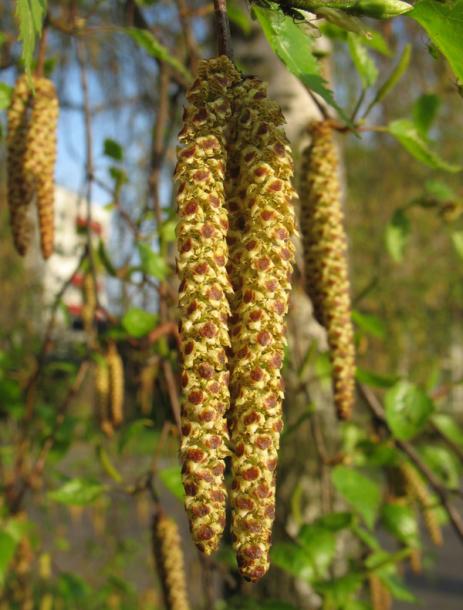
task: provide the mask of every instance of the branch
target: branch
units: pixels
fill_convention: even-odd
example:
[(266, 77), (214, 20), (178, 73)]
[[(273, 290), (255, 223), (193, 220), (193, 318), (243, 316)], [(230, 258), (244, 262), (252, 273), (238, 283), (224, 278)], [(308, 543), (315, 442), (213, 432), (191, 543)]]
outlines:
[(394, 438), (386, 420), (383, 408), (379, 401), (370, 389), (357, 382), (357, 388), (365, 403), (373, 414), (389, 432), (397, 447), (406, 455), (429, 484), (432, 489), (437, 496), (448, 515), (450, 521), (458, 537), (463, 543), (463, 521), (459, 513), (450, 500), (448, 491), (425, 463), (421, 459), (418, 453), (410, 443)]
[(217, 40), (217, 49), (219, 55), (225, 55), (233, 61), (233, 54), (231, 42), (230, 24), (227, 13), (226, 0), (214, 0), (214, 9), (216, 26)]

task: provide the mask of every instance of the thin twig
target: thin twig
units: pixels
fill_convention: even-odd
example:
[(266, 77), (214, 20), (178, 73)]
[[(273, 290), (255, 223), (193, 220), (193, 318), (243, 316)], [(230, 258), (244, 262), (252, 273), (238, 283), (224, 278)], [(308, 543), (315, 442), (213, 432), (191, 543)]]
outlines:
[(46, 16), (44, 21), (43, 26), (42, 32), (39, 44), (37, 62), (35, 70), (35, 75), (41, 78), (44, 74), (44, 69), (46, 57), (47, 42), (48, 36), (48, 16)]
[(227, 11), (226, 0), (214, 0), (214, 9), (216, 28), (218, 55), (225, 55), (231, 59), (233, 59), (233, 54), (231, 40), (230, 26)]
[(390, 433), (396, 445), (410, 460), (428, 483), (441, 502), (458, 537), (463, 543), (463, 521), (459, 513), (449, 498), (449, 493), (447, 489), (443, 487), (439, 480), (425, 463), (421, 459), (418, 453), (410, 443), (394, 438), (386, 420), (383, 408), (378, 399), (370, 389), (358, 383), (357, 385), (359, 392), (367, 406), (374, 415)]

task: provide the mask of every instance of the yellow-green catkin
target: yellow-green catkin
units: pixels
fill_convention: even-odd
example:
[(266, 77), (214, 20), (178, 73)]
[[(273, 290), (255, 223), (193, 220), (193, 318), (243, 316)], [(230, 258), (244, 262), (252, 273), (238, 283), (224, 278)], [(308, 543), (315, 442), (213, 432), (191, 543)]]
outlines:
[(227, 297), (231, 288), (226, 268), (228, 257), (226, 238), (228, 227), (228, 214), (225, 206), (224, 183), (227, 160), (227, 149), (232, 111), (231, 88), (239, 79), (239, 75), (232, 63), (224, 56), (200, 62), (198, 75), (187, 95), (187, 105), (179, 138), (181, 143), (175, 175), (178, 186), (177, 199), (179, 219), (177, 229), (178, 249), (180, 345), (182, 360), (182, 435), (181, 448), (182, 474), (186, 497), (185, 504), (194, 541), (201, 551), (211, 554), (218, 546), (225, 522), (226, 491), (224, 483), (224, 459), (228, 452), (228, 434), (225, 414), (229, 406), (229, 376), (226, 351), (230, 345), (228, 322), (230, 311)]
[(28, 217), (29, 205), (31, 201), (24, 177), (24, 159), (26, 151), (28, 125), (29, 121), (28, 116), (31, 93), (25, 76), (21, 76), (16, 82), (8, 112), (7, 145), (7, 169), (8, 191), (8, 203), (13, 242), (18, 253), (23, 256), (25, 255), (31, 239), (32, 225)]
[(97, 416), (99, 423), (101, 429), (106, 436), (111, 437), (114, 431), (111, 421), (110, 396), (110, 377), (108, 364), (102, 356), (96, 363), (95, 378), (95, 388), (96, 398)]
[(56, 136), (59, 107), (58, 99), (53, 82), (46, 78), (37, 77), (33, 80), (35, 92), (32, 101), (32, 108), (27, 138), (26, 150), (24, 160), (24, 176), (29, 190), (35, 193), (39, 219), (41, 251), (44, 259), (49, 258), (53, 252), (54, 244), (54, 197), (55, 185), (54, 178), (56, 158)]
[(403, 478), (405, 488), (409, 497), (416, 501), (422, 513), (423, 521), (430, 538), (435, 545), (440, 546), (443, 544), (443, 540), (442, 531), (439, 522), (434, 500), (431, 495), (428, 488), (414, 467), (409, 462), (404, 462), (398, 467)]
[(84, 276), (82, 290), (83, 303), (82, 308), (82, 320), (85, 332), (90, 338), (94, 333), (94, 323), (97, 305), (95, 284), (93, 276), (91, 272), (87, 272)]
[(232, 453), (232, 540), (241, 574), (250, 581), (256, 581), (268, 571), (272, 528), (275, 511), (275, 482), (280, 433), (283, 425), (282, 416), (283, 382), (281, 372), (285, 346), (285, 316), (287, 312), (294, 253), (291, 237), (295, 232), (293, 201), (295, 194), (292, 186), (293, 164), (290, 148), (282, 128), (284, 119), (278, 104), (268, 98), (265, 85), (256, 78), (246, 78), (235, 89), (234, 114), (236, 129), (231, 152), (235, 173), (228, 203), (231, 223), (229, 235), (230, 258), (229, 271), (234, 291), (230, 298), (232, 314), (230, 325), (232, 352), (230, 363), (231, 404), (229, 418)]
[(377, 574), (371, 573), (368, 578), (369, 589), (371, 604), (373, 610), (390, 610), (392, 603), (392, 598), (390, 593)]
[(124, 417), (124, 374), (123, 363), (115, 344), (111, 343), (108, 347), (106, 359), (109, 375), (109, 398), (111, 423), (117, 428), (123, 423)]
[(347, 254), (347, 242), (343, 222), (339, 176), (339, 163), (332, 128), (327, 120), (312, 125), (310, 132), (312, 143), (303, 153), (300, 184), (301, 214), (300, 222), (303, 240), (306, 290), (312, 302), (315, 319), (326, 328), (332, 366), (334, 400), (338, 415), (342, 419), (350, 418), (355, 396), (355, 354), (353, 328), (351, 318), (351, 309)]
[(159, 511), (153, 519), (152, 534), (153, 552), (163, 592), (165, 606), (166, 610), (189, 610), (190, 606), (188, 601), (183, 553), (181, 545), (181, 539), (176, 522)]

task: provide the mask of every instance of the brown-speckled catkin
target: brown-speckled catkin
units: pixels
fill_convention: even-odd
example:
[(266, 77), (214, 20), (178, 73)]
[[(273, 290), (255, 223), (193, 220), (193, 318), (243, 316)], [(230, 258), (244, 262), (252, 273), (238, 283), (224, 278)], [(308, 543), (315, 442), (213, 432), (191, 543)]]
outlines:
[(334, 399), (338, 415), (342, 419), (350, 418), (355, 396), (355, 354), (353, 328), (351, 318), (351, 308), (347, 256), (347, 244), (343, 221), (339, 175), (339, 163), (332, 128), (327, 120), (312, 125), (310, 132), (312, 140), (311, 145), (304, 151), (300, 183), (301, 215), (301, 224), (304, 252), (306, 290), (313, 304), (315, 319), (324, 326), (327, 332), (332, 368)]
[(225, 414), (229, 406), (229, 376), (226, 351), (230, 344), (228, 327), (229, 307), (227, 297), (231, 289), (226, 269), (228, 254), (226, 239), (228, 228), (228, 218), (224, 197), (224, 183), (227, 164), (227, 142), (230, 134), (231, 106), (231, 86), (239, 80), (239, 75), (231, 61), (224, 56), (200, 62), (198, 76), (187, 95), (188, 104), (185, 110), (176, 170), (178, 215), (177, 238), (178, 250), (180, 343), (182, 359), (182, 439), (181, 446), (182, 474), (186, 497), (185, 504), (194, 541), (200, 550), (210, 555), (217, 547), (225, 524), (226, 489), (224, 483), (224, 459), (228, 452), (228, 435)]
[(8, 112), (7, 143), (7, 165), (8, 199), (9, 212), (13, 241), (16, 249), (20, 255), (24, 256), (30, 242), (32, 231), (32, 224), (28, 217), (29, 206), (31, 202), (31, 195), (28, 191), (24, 176), (24, 159), (26, 150), (29, 119), (28, 115), (31, 95), (26, 77), (22, 76), (16, 82)]
[(275, 480), (280, 434), (283, 425), (281, 407), (283, 392), (281, 371), (285, 345), (285, 322), (294, 254), (291, 238), (295, 231), (293, 204), (294, 192), (291, 182), (293, 167), (291, 152), (282, 127), (284, 120), (279, 106), (267, 98), (266, 86), (256, 78), (247, 78), (235, 88), (234, 114), (236, 131), (230, 154), (233, 169), (228, 202), (231, 223), (228, 238), (230, 253), (229, 271), (234, 291), (230, 296), (231, 312), (230, 331), (232, 346), (230, 390), (232, 399), (229, 418), (232, 452), (232, 538), (241, 574), (248, 580), (255, 581), (262, 577), (268, 569), (271, 534), (275, 511)]
[(189, 610), (190, 606), (188, 601), (183, 553), (181, 545), (181, 539), (176, 522), (159, 511), (153, 519), (152, 534), (153, 553), (163, 592), (165, 606), (166, 610)]
[(56, 156), (56, 134), (59, 109), (59, 105), (54, 84), (47, 78), (37, 77), (33, 80), (35, 92), (32, 102), (32, 108), (27, 138), (26, 150), (24, 160), (24, 177), (29, 190), (35, 193), (39, 220), (41, 249), (44, 260), (48, 258), (53, 253), (54, 241), (54, 196), (55, 186), (54, 179)]

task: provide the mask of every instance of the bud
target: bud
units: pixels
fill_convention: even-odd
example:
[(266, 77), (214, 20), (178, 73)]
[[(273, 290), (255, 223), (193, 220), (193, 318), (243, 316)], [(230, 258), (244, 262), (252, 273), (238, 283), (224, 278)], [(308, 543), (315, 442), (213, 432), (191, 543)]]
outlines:
[(257, 581), (268, 569), (272, 527), (275, 513), (275, 481), (280, 433), (283, 425), (281, 407), (283, 396), (281, 369), (284, 357), (285, 337), (284, 321), (287, 310), (294, 251), (291, 237), (296, 233), (292, 201), (295, 195), (291, 182), (293, 167), (291, 152), (282, 128), (284, 120), (279, 106), (267, 98), (265, 85), (256, 78), (247, 78), (236, 87), (234, 110), (236, 129), (230, 153), (232, 174), (227, 185), (230, 228), (228, 239), (230, 250), (229, 272), (234, 292), (230, 296), (232, 316), (230, 326), (232, 346), (230, 387), (232, 400), (229, 418), (232, 452), (232, 538), (241, 574), (248, 580)]
[(413, 6), (410, 4), (401, 0), (358, 0), (348, 12), (352, 12), (354, 14), (362, 15), (378, 19), (386, 19), (398, 16), (406, 13), (412, 10)]
[(180, 348), (182, 358), (182, 430), (181, 453), (183, 482), (186, 496), (185, 503), (194, 542), (206, 554), (212, 553), (218, 546), (225, 522), (226, 489), (224, 483), (225, 457), (228, 453), (228, 434), (225, 414), (229, 406), (229, 376), (226, 352), (230, 345), (228, 322), (230, 310), (227, 298), (231, 288), (226, 268), (228, 257), (226, 238), (228, 227), (228, 214), (225, 206), (224, 183), (227, 164), (227, 146), (230, 135), (232, 86), (241, 78), (228, 58), (222, 57), (200, 62), (197, 77), (187, 95), (188, 102), (179, 139), (182, 145), (178, 152), (178, 161), (175, 173), (178, 186), (177, 198), (179, 221), (177, 227), (179, 294)]
[(328, 121), (313, 124), (311, 129), (312, 143), (303, 153), (300, 184), (301, 210), (301, 224), (304, 254), (306, 291), (312, 302), (315, 319), (326, 328), (331, 357), (334, 400), (338, 415), (342, 420), (350, 417), (354, 401), (355, 383), (355, 355), (354, 338), (351, 316), (350, 292), (347, 257), (347, 241), (343, 223), (343, 214), (341, 204), (341, 192), (338, 173), (338, 158), (331, 127)]
[(153, 553), (163, 592), (165, 606), (166, 610), (189, 610), (189, 604), (187, 594), (185, 568), (180, 536), (176, 522), (159, 511), (153, 519), (152, 534)]

